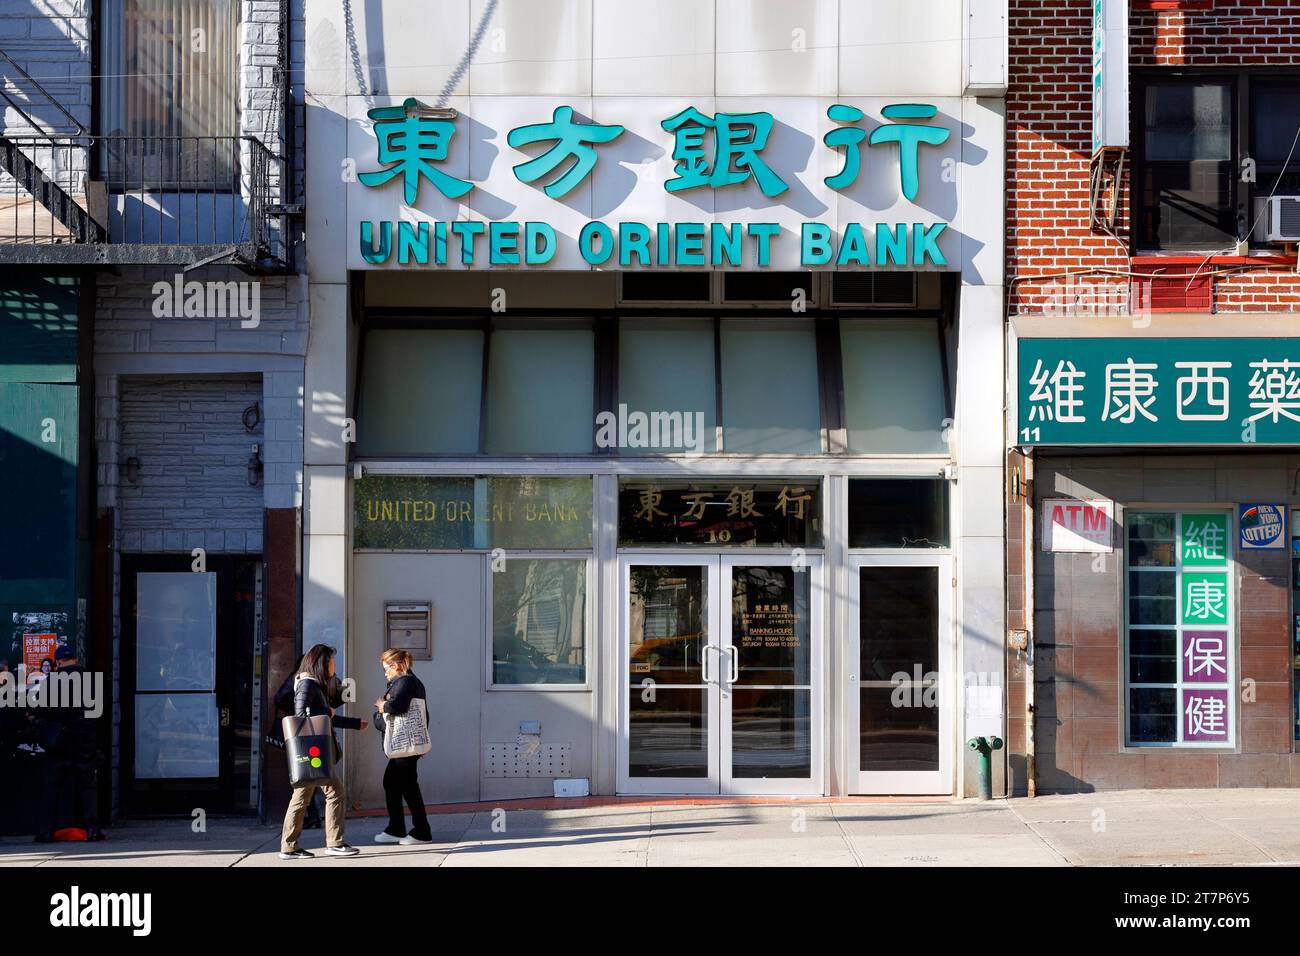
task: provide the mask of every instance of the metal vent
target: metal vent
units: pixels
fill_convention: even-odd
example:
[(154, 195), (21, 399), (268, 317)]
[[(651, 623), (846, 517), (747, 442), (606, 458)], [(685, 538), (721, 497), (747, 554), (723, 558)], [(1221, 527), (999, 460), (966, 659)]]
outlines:
[(509, 741), (484, 743), (482, 766), (482, 776), (492, 778), (566, 778), (571, 776), (572, 743), (543, 744), (530, 756), (530, 745)]
[(832, 305), (914, 306), (916, 302), (916, 278), (914, 273), (892, 272), (837, 272), (832, 275)]

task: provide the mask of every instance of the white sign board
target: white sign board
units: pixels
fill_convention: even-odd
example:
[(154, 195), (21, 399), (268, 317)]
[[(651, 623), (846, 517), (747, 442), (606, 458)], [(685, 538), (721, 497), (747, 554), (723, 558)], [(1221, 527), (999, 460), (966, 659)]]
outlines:
[(965, 168), (993, 161), (995, 151), (980, 130), (963, 120), (970, 107), (951, 97), (547, 97), (459, 96), (449, 99), (455, 118), (438, 118), (420, 107), (438, 101), (437, 92), (416, 90), (404, 96), (350, 97), (344, 178), (349, 269), (476, 269), (480, 268), (619, 269), (703, 267), (783, 270), (817, 268), (961, 269), (963, 254), (959, 204)]
[(1128, 0), (1093, 0), (1092, 98), (1093, 102), (1092, 145), (1094, 153), (1105, 146), (1127, 147), (1129, 143), (1128, 71)]
[(1113, 525), (1114, 501), (1103, 499), (1052, 499), (1043, 499), (1041, 504), (1042, 518), (1042, 550), (1048, 552), (1092, 553), (1113, 551)]

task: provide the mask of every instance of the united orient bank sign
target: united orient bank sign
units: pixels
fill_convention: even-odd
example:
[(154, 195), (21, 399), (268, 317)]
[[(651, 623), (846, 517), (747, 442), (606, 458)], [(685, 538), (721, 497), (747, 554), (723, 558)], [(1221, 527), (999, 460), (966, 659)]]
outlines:
[(456, 112), (433, 110), (413, 96), (376, 107), (352, 96), (346, 180), (351, 267), (768, 268), (833, 268), (942, 269), (960, 266), (954, 223), (962, 163), (983, 161), (983, 151), (965, 150), (959, 100), (843, 99), (792, 98), (758, 101), (708, 97), (699, 104), (643, 98), (587, 98), (577, 106), (550, 98), (466, 97), (452, 103)]

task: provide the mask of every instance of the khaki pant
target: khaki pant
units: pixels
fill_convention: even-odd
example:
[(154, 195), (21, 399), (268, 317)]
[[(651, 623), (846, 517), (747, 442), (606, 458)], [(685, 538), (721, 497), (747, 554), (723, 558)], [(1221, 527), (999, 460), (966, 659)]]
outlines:
[(303, 827), (305, 813), (318, 786), (325, 796), (325, 811), (324, 824), (327, 847), (344, 846), (344, 790), (342, 782), (336, 777), (325, 783), (309, 784), (295, 788), (285, 816), (282, 832), (281, 852), (295, 852), (299, 847), (299, 840)]

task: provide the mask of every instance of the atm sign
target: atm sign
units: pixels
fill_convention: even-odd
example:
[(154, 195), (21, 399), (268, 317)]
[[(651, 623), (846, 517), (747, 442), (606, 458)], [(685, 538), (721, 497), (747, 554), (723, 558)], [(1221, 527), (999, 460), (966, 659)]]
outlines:
[(1050, 552), (1113, 552), (1113, 526), (1114, 502), (1106, 499), (1051, 499), (1042, 500), (1042, 550)]

